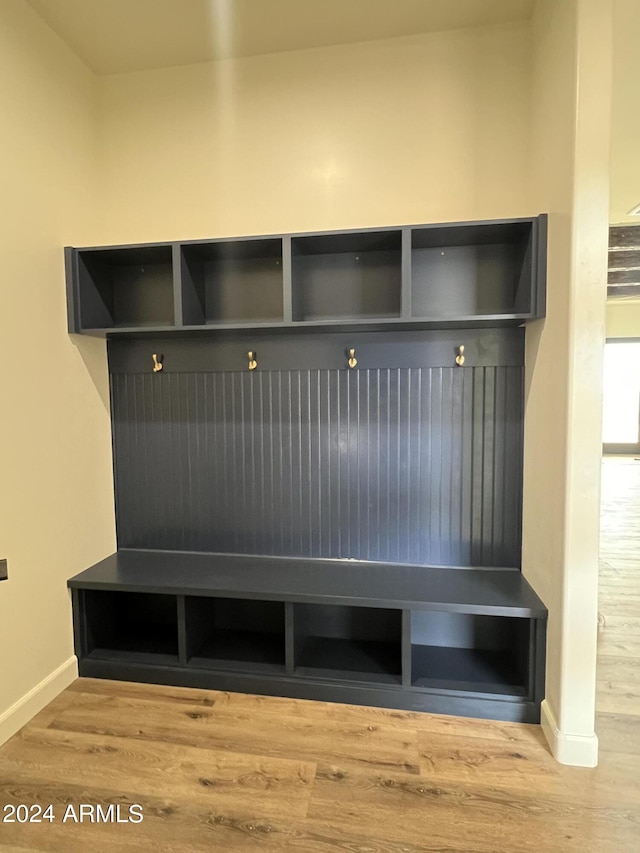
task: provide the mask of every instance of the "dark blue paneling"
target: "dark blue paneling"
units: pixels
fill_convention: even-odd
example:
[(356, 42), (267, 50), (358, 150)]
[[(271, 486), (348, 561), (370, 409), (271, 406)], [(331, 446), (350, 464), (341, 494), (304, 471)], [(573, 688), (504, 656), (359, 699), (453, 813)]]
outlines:
[(523, 370), (520, 366), (450, 367), (347, 369), (325, 369), (111, 374), (119, 546), (281, 555), (352, 558), (447, 565), (519, 566), (521, 542)]

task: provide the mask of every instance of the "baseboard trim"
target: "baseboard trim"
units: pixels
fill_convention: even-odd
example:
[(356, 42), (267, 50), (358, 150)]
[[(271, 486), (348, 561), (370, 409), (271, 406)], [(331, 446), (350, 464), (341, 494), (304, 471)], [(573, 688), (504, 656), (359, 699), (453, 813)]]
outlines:
[(559, 763), (567, 765), (585, 767), (596, 767), (598, 763), (598, 739), (596, 734), (588, 735), (579, 735), (562, 732), (558, 728), (556, 717), (546, 698), (541, 704), (541, 725), (553, 755)]
[(73, 655), (60, 666), (0, 715), (0, 746), (4, 743), (25, 725), (51, 701), (78, 677), (78, 670), (77, 657)]

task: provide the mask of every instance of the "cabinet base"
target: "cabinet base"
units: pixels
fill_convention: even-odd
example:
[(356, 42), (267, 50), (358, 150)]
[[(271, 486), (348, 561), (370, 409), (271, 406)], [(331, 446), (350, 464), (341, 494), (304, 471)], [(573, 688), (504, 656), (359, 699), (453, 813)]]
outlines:
[(540, 708), (534, 702), (519, 698), (498, 699), (494, 697), (469, 694), (452, 695), (451, 691), (428, 691), (369, 684), (348, 684), (334, 681), (283, 676), (279, 677), (208, 671), (188, 667), (184, 668), (84, 659), (79, 664), (80, 676), (245, 693), (388, 708), (403, 710), (498, 720), (509, 722), (540, 723)]

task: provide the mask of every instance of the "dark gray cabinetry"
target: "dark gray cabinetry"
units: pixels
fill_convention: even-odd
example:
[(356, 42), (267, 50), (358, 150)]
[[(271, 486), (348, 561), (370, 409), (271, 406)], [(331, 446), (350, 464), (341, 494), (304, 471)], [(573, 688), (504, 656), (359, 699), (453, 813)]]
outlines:
[(66, 262), (68, 285), (68, 302), (70, 331), (84, 331), (90, 329), (118, 329), (136, 327), (173, 328), (175, 323), (173, 264), (173, 251), (170, 245), (119, 247), (88, 250), (66, 249)]
[(183, 243), (175, 248), (179, 273), (176, 280), (178, 301), (181, 305), (182, 323), (187, 326), (226, 324), (283, 323), (283, 242), (281, 238), (267, 239), (205, 243)]
[(81, 675), (264, 693), (521, 721), (538, 722), (544, 687), (546, 609), (521, 574), (525, 323), (545, 313), (546, 216), (521, 219), (110, 247), (66, 248), (69, 331), (107, 337), (118, 552), (71, 579), (76, 647)]
[(314, 321), (366, 320), (380, 318), (392, 319), (401, 317), (402, 231), (371, 232), (292, 237), (292, 272), (293, 320), (297, 322)]
[(338, 561), (122, 550), (69, 581), (74, 597), (75, 640), (81, 675), (245, 691), (533, 722), (538, 720), (543, 688), (546, 610), (517, 570), (467, 570), (351, 561), (347, 567)]
[(69, 332), (96, 335), (224, 328), (297, 327), (345, 325), (425, 327), (458, 324), (471, 325), (516, 324), (544, 315), (546, 216), (526, 219), (417, 226), (387, 229), (108, 247), (66, 249)]

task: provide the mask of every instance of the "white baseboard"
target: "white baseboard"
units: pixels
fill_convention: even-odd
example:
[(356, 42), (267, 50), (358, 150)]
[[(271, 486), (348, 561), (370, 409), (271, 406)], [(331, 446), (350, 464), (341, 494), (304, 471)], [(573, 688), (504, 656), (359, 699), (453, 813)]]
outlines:
[(561, 732), (558, 727), (555, 715), (547, 700), (543, 700), (541, 706), (541, 725), (552, 752), (557, 761), (566, 765), (586, 767), (595, 767), (598, 763), (598, 739), (595, 733), (591, 735), (579, 735)]
[(78, 677), (78, 668), (77, 659), (75, 655), (67, 660), (20, 699), (0, 715), (0, 746), (4, 743), (18, 731)]

